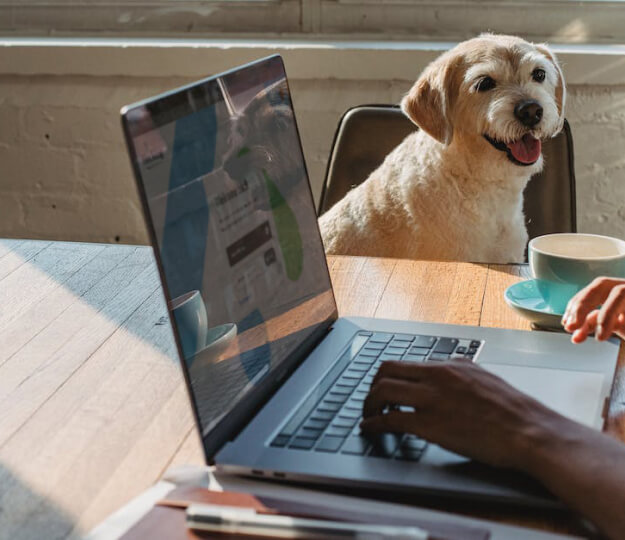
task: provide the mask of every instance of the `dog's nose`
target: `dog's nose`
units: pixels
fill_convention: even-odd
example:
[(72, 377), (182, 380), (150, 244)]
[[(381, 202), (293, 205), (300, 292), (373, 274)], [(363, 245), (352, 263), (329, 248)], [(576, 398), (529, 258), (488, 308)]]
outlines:
[(539, 123), (542, 118), (543, 112), (542, 106), (536, 100), (528, 100), (517, 103), (514, 109), (515, 117), (524, 125), (528, 127), (532, 127)]

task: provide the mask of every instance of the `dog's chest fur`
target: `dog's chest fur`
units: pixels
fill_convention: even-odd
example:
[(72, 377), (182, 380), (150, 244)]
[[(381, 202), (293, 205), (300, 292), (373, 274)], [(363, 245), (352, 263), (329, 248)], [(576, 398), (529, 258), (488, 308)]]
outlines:
[(510, 178), (510, 174), (497, 165), (462, 162), (454, 152), (454, 147), (441, 145), (423, 132), (417, 132), (404, 140), (386, 159), (365, 183), (351, 191), (344, 199), (321, 218), (320, 223), (326, 249), (329, 253), (387, 256), (404, 258), (494, 262), (523, 262), (527, 236), (522, 209), (522, 192), (530, 176), (522, 170), (517, 177)]

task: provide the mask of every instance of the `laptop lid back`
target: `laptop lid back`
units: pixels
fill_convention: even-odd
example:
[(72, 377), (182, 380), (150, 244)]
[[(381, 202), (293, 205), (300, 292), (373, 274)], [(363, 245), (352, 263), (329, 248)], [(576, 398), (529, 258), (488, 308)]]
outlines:
[(336, 317), (336, 309), (284, 67), (280, 56), (273, 56), (122, 109), (124, 131), (161, 277), (182, 365), (208, 461), (245, 424), (327, 330)]

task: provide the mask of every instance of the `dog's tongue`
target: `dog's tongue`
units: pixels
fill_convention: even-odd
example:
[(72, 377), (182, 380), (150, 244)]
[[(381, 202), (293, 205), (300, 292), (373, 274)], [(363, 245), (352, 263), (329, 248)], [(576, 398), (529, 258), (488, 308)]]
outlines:
[(506, 144), (515, 159), (522, 163), (528, 164), (537, 161), (541, 153), (541, 141), (526, 133), (521, 139), (515, 142)]

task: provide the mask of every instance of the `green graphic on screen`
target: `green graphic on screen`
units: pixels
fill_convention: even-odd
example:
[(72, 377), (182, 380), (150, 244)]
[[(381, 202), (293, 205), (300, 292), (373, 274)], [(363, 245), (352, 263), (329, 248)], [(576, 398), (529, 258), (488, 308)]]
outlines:
[(303, 250), (301, 237), (297, 221), (293, 212), (278, 189), (274, 181), (268, 176), (266, 170), (262, 170), (264, 176), (270, 201), (271, 208), (278, 235), (278, 240), (285, 263), (287, 276), (291, 281), (296, 281), (300, 277), (303, 267)]

